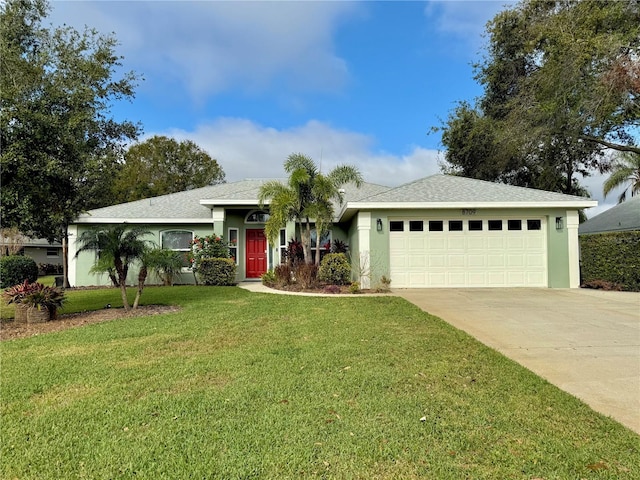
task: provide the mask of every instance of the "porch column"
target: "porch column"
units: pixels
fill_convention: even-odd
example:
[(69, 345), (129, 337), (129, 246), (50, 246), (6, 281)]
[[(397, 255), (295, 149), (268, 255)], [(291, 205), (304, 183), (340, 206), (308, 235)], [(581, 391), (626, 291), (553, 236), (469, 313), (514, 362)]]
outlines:
[(68, 238), (68, 277), (69, 285), (73, 287), (77, 285), (77, 259), (76, 255), (77, 251), (77, 246), (76, 241), (78, 237), (78, 229), (77, 225), (69, 225), (67, 230)]
[(225, 238), (224, 225), (226, 217), (226, 212), (225, 208), (221, 207), (213, 207), (212, 210), (213, 229), (213, 233), (218, 233), (216, 234)]
[(370, 243), (371, 227), (371, 212), (358, 212), (357, 219), (357, 230), (358, 238), (359, 258), (354, 259), (361, 267), (360, 278), (359, 280), (361, 288), (366, 289), (371, 287)]
[(580, 284), (579, 248), (579, 239), (578, 235), (579, 219), (578, 211), (574, 210), (566, 211), (567, 236), (568, 246), (569, 280), (569, 288), (579, 288)]

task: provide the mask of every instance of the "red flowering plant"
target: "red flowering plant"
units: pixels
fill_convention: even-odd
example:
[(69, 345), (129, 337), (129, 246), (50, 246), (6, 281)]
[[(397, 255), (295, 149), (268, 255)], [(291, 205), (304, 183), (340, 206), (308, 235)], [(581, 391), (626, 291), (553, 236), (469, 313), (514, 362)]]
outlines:
[(225, 241), (222, 236), (214, 234), (202, 237), (196, 235), (191, 243), (191, 249), (189, 253), (189, 258), (193, 271), (197, 272), (199, 266), (203, 259), (218, 258), (230, 258), (229, 243)]

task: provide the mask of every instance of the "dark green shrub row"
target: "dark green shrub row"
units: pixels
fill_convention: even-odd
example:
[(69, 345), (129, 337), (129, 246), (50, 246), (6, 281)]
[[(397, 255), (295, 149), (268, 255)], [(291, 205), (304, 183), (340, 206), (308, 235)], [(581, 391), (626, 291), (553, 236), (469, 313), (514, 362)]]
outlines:
[(35, 282), (38, 277), (38, 266), (34, 260), (29, 257), (13, 255), (9, 256), (4, 256), (0, 258), (0, 288), (4, 288), (23, 283), (26, 279), (31, 283)]
[(39, 263), (38, 267), (42, 275), (59, 275), (63, 274), (63, 267), (61, 264)]
[(226, 286), (235, 285), (236, 268), (235, 261), (229, 258), (202, 258), (198, 267), (197, 273), (201, 280), (205, 285)]
[(625, 290), (640, 291), (640, 231), (635, 231), (580, 235), (581, 262), (582, 284), (591, 284), (598, 281), (610, 282), (619, 285)]

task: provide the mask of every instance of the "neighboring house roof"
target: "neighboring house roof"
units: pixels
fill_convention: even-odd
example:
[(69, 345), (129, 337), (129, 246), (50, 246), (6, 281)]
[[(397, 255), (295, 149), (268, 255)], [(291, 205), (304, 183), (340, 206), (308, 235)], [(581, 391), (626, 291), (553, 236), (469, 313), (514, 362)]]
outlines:
[[(447, 175), (434, 175), (393, 188), (367, 183), (358, 188), (350, 184), (344, 186), (344, 206), (335, 205), (338, 219), (347, 219), (359, 209), (386, 208), (515, 208), (536, 207), (586, 208), (598, 205), (595, 201), (586, 198)], [(214, 185), (92, 210), (79, 216), (77, 223), (118, 223), (124, 221), (135, 223), (207, 223), (212, 221), (211, 208), (218, 206), (257, 206), (260, 186), (271, 179), (249, 179), (237, 182)]]
[[(50, 248), (57, 247), (61, 248), (62, 246), (60, 242), (55, 241), (50, 243), (47, 239), (41, 238), (34, 239), (34, 238), (24, 236), (22, 240), (23, 246), (28, 247), (43, 247)], [(0, 245), (7, 245), (13, 242), (9, 239), (0, 235)]]
[(579, 234), (599, 233), (619, 231), (640, 230), (640, 196), (636, 196), (588, 220), (579, 226)]

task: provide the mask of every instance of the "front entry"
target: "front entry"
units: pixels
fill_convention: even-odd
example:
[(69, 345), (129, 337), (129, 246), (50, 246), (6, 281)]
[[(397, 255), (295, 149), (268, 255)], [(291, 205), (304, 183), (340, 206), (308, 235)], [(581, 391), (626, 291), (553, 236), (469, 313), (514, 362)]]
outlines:
[(246, 278), (260, 278), (261, 275), (267, 271), (267, 241), (263, 229), (248, 229), (246, 232)]

